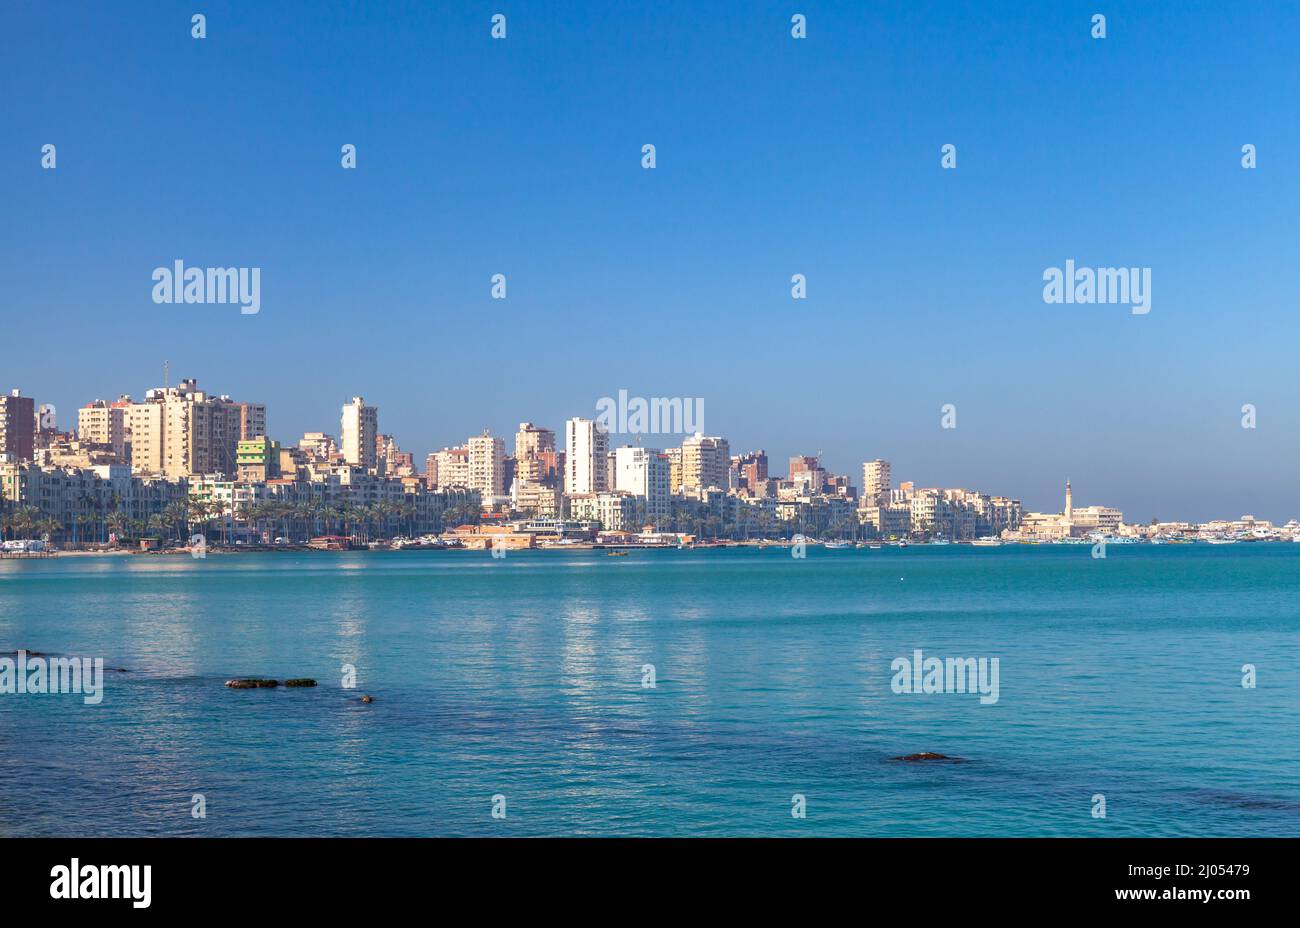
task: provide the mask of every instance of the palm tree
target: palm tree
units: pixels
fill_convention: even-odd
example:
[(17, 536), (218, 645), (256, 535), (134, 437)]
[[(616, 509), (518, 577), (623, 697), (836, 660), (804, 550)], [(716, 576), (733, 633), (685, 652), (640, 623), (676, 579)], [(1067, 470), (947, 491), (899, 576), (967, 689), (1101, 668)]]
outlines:
[(126, 528), (128, 520), (125, 514), (119, 509), (115, 509), (110, 511), (105, 520), (106, 528), (116, 536), (120, 542), (122, 536)]
[(74, 522), (77, 530), (74, 530), (73, 544), (76, 545), (80, 543), (84, 544), (85, 540), (85, 529), (91, 522), (95, 521), (95, 517), (85, 512), (76, 515)]
[(164, 518), (168, 527), (175, 533), (176, 539), (179, 543), (180, 537), (179, 527), (185, 523), (186, 519), (185, 507), (182, 503), (174, 502), (166, 507), (163, 513)]

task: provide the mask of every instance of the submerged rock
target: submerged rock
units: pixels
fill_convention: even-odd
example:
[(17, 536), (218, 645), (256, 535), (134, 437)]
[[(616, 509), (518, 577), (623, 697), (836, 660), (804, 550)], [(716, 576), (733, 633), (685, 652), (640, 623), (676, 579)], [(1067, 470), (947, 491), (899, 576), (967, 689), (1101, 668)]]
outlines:
[(310, 678), (295, 678), (286, 680), (283, 685), (287, 687), (313, 687), (317, 686), (317, 681)]
[(278, 681), (273, 679), (251, 678), (237, 678), (226, 681), (225, 686), (238, 689), (247, 688), (272, 688), (278, 686)]
[(929, 752), (923, 752), (910, 755), (893, 757), (891, 760), (896, 761), (911, 762), (932, 761), (943, 761), (959, 763), (963, 762), (964, 758), (946, 756), (941, 754)]
[(372, 696), (368, 695), (363, 695), (360, 699), (361, 702), (366, 703), (372, 703), (374, 700)]

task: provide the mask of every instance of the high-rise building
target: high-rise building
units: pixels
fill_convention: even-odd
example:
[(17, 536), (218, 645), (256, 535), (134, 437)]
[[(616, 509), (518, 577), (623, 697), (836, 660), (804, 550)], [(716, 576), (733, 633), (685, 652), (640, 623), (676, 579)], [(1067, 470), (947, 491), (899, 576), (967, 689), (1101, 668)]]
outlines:
[(378, 433), (378, 407), (367, 406), (361, 396), (354, 396), (350, 402), (342, 408), (341, 429), (341, 449), (345, 462), (362, 468), (368, 471), (377, 469), (378, 464), (376, 449), (376, 437)]
[(469, 438), (466, 444), (468, 455), (469, 487), (473, 490), (477, 490), (485, 503), (492, 497), (503, 497), (508, 489), (505, 484), (505, 452), (503, 439), (492, 436), (486, 428), (482, 435)]
[(267, 430), (266, 405), (257, 403), (236, 403), (240, 411), (240, 440), (249, 440), (267, 436)]
[(430, 455), (426, 461), (427, 467), (426, 483), (431, 486), (442, 488), (468, 488), (470, 479), (469, 454), (467, 448), (445, 448)]
[(666, 519), (671, 515), (670, 466), (668, 457), (659, 450), (628, 446), (615, 449), (615, 474), (614, 489), (627, 492), (644, 499), (644, 516), (647, 521), (654, 524)]
[(732, 459), (737, 471), (740, 486), (754, 489), (768, 479), (768, 459), (765, 451), (760, 449), (746, 454), (736, 456)]
[(877, 459), (863, 463), (863, 483), (862, 506), (880, 506), (887, 505), (889, 496), (892, 486), (891, 467), (888, 461)]
[(675, 495), (680, 494), (682, 489), (682, 451), (680, 447), (664, 449), (664, 453), (669, 462), (670, 472), (670, 494)]
[(78, 437), (84, 442), (111, 447), (114, 453), (122, 457), (126, 457), (128, 441), (126, 418), (126, 411), (132, 403), (130, 396), (121, 396), (115, 403), (97, 399), (78, 410), (78, 421), (77, 425)]
[(237, 448), (241, 432), (241, 409), (227, 396), (212, 396), (198, 389), (196, 379), (185, 379), (176, 387), (156, 388), (146, 392), (144, 400), (125, 407), (125, 422), (130, 441), (132, 469), (138, 473), (161, 474), (170, 477), (210, 474), (235, 475), (237, 468)]
[(566, 452), (564, 490), (565, 494), (590, 493), (599, 493), (608, 489), (607, 474), (608, 435), (594, 420), (579, 417), (566, 420)]
[(547, 429), (528, 422), (521, 423), (516, 434), (514, 456), (516, 464), (516, 479), (525, 484), (551, 484), (555, 476), (555, 434), (553, 430)]
[(35, 424), (35, 401), (29, 397), (23, 397), (18, 389), (14, 389), (7, 395), (0, 396), (0, 454), (11, 454), (18, 460), (32, 460), (34, 452)]
[(698, 433), (683, 440), (681, 451), (681, 486), (684, 490), (714, 487), (725, 490), (730, 462), (729, 444), (725, 438), (703, 436)]

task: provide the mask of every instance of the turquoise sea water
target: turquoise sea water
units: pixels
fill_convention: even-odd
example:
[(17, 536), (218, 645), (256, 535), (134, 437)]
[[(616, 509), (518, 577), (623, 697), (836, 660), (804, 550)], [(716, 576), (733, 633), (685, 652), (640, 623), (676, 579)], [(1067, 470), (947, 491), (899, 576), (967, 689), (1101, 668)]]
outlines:
[[(109, 667), (102, 704), (88, 707), (79, 695), (0, 695), (0, 835), (1300, 835), (1300, 544), (1111, 547), (1096, 561), (1087, 546), (810, 551), (803, 561), (783, 549), (646, 551), (615, 559), (598, 552), (511, 552), (504, 560), (469, 552), (100, 557), (0, 562), (0, 651), (30, 650), (102, 658)], [(987, 706), (971, 694), (894, 694), (890, 662), (919, 648), (928, 656), (999, 658), (999, 702)], [(317, 677), (316, 689), (228, 690), (228, 677)], [(963, 764), (899, 763), (889, 758), (928, 750), (962, 758)], [(343, 663), (356, 665), (357, 688), (341, 687)], [(1243, 664), (1257, 667), (1257, 688), (1241, 687)], [(791, 817), (793, 794), (806, 796), (807, 818)], [(1106, 819), (1093, 818), (1093, 795), (1106, 796)], [(191, 817), (193, 795), (205, 797), (206, 819)], [(505, 796), (506, 818), (492, 818), (493, 795)], [(643, 664), (655, 665), (655, 688), (643, 687)]]

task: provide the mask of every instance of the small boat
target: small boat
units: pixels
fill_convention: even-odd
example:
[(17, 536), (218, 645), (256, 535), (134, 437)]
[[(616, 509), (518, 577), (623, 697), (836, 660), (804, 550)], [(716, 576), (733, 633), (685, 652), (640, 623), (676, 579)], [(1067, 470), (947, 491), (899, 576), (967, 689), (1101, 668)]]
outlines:
[(982, 537), (976, 539), (971, 542), (972, 546), (985, 547), (991, 547), (1000, 546), (1004, 543), (1000, 539), (993, 537)]
[(1208, 544), (1216, 545), (1233, 544), (1237, 543), (1237, 538), (1215, 537), (1208, 537), (1203, 540)]
[(882, 549), (883, 545), (878, 543), (873, 543), (866, 546), (871, 550), (877, 550), (877, 551)]
[(908, 547), (908, 542), (904, 540), (897, 541), (897, 546), (900, 548), (904, 548)]
[(619, 557), (626, 556), (630, 553), (627, 551), (618, 550), (614, 551), (608, 551), (607, 554), (608, 557)]
[(852, 543), (845, 541), (828, 541), (824, 543), (824, 548), (831, 550), (839, 550), (853, 547)]

